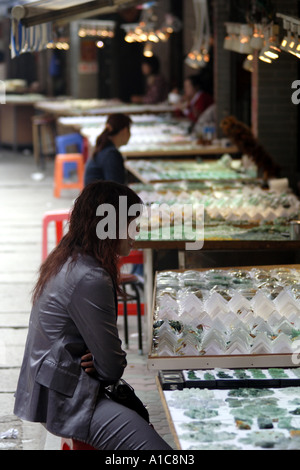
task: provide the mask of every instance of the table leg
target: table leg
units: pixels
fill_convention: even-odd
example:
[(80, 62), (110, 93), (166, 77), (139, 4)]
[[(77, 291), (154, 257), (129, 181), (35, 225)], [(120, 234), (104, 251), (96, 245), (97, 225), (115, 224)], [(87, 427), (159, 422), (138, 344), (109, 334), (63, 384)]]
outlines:
[(147, 345), (149, 345), (148, 352), (150, 349), (150, 344), (152, 337), (151, 333), (153, 325), (152, 313), (153, 293), (153, 249), (144, 249), (144, 313), (146, 321), (146, 337)]

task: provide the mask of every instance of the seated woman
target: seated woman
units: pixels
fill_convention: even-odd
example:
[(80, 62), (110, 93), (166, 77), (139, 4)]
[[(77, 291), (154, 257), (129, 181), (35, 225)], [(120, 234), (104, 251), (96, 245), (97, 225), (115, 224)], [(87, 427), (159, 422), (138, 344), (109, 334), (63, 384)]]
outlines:
[[(71, 215), (68, 232), (42, 265), (37, 283), (34, 290), (33, 303), (25, 351), (16, 392), (14, 412), (20, 419), (43, 423), (48, 431), (59, 436), (81, 440), (100, 450), (143, 450), (171, 449), (168, 445), (139, 413), (107, 396), (106, 386), (117, 383), (122, 376), (127, 364), (117, 327), (118, 257), (128, 255), (134, 240), (136, 216), (129, 217), (129, 208), (142, 206), (139, 197), (127, 187), (114, 182), (99, 181), (86, 186), (75, 202)], [(83, 367), (82, 360), (88, 351), (92, 354), (94, 373)], [(127, 202), (128, 211), (120, 213), (120, 200), (124, 205), (124, 195)], [(108, 231), (102, 229), (107, 225)]]
[(110, 114), (107, 120), (104, 131), (98, 136), (93, 154), (86, 164), (84, 180), (85, 185), (98, 180), (108, 180), (117, 182), (125, 185), (125, 170), (122, 155), (119, 150), (120, 147), (128, 143), (130, 136), (130, 132), (131, 120), (129, 116), (121, 113)]
[(131, 103), (152, 104), (157, 104), (166, 101), (168, 97), (168, 89), (167, 84), (164, 77), (160, 72), (160, 63), (159, 59), (155, 56), (147, 57), (144, 56), (142, 60), (142, 72), (145, 78), (146, 82), (146, 88), (144, 96), (139, 96), (135, 95), (131, 97)]
[(192, 123), (196, 123), (203, 112), (209, 107), (213, 104), (213, 98), (209, 92), (205, 91), (206, 87), (201, 77), (196, 75), (191, 75), (184, 80), (184, 95), (182, 104), (178, 107), (177, 116), (179, 111), (184, 116), (188, 118)]

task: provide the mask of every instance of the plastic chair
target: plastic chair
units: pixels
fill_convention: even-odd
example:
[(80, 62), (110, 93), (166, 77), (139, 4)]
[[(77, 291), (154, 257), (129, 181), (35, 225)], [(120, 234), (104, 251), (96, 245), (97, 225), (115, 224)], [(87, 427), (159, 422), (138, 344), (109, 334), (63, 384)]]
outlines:
[(44, 261), (48, 254), (48, 227), (50, 223), (54, 222), (56, 230), (56, 244), (59, 243), (63, 235), (63, 222), (69, 220), (70, 214), (70, 210), (61, 210), (59, 211), (51, 211), (47, 212), (43, 215), (42, 224), (42, 261)]
[[(84, 153), (85, 146), (84, 143), (84, 138), (78, 133), (73, 133), (57, 136), (55, 140), (56, 144), (56, 153), (59, 154), (75, 153), (82, 154)], [(64, 164), (64, 172), (63, 174), (65, 178), (69, 177), (71, 172), (76, 170), (76, 162), (68, 162)], [(67, 151), (70, 147), (72, 148), (71, 152)]]
[[(84, 158), (82, 154), (57, 154), (55, 158), (54, 171), (54, 196), (58, 198), (60, 197), (61, 191), (63, 189), (77, 189), (82, 190), (84, 186)], [(64, 182), (64, 176), (63, 171), (65, 163), (76, 163), (77, 178), (77, 182)]]
[(97, 450), (97, 449), (88, 444), (85, 443), (71, 438), (62, 438), (61, 441), (61, 450)]
[[(128, 330), (128, 306), (128, 302), (134, 301), (136, 305), (136, 309), (138, 329), (138, 348), (139, 354), (143, 354), (142, 341), (142, 323), (141, 318), (143, 305), (140, 300), (140, 296), (139, 289), (142, 285), (140, 281), (136, 275), (132, 274), (127, 274), (121, 273), (120, 278), (120, 283), (124, 291), (124, 295), (118, 295), (118, 304), (123, 306), (124, 326), (124, 330), (125, 346), (127, 349), (129, 345)], [(133, 250), (129, 255), (125, 257), (121, 257), (119, 263), (119, 269), (126, 264), (143, 264), (143, 252), (140, 250)], [(131, 290), (135, 293), (129, 295), (126, 290), (126, 286), (130, 286)]]

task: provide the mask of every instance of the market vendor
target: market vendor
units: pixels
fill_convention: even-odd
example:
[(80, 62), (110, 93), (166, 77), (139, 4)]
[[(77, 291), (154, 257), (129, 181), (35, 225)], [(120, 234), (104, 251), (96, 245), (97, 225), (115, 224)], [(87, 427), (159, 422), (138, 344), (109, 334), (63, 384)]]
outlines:
[(209, 92), (206, 89), (205, 83), (200, 75), (191, 75), (184, 80), (184, 94), (183, 99), (181, 103), (177, 105), (176, 115), (178, 116), (181, 115), (187, 117), (191, 122), (196, 123), (203, 112), (213, 104), (213, 98)]
[(108, 180), (117, 182), (123, 184), (125, 183), (125, 174), (126, 174), (122, 155), (119, 150), (122, 145), (126, 145), (129, 141), (130, 135), (131, 118), (125, 114), (119, 113), (109, 115), (105, 127), (102, 133), (98, 136), (93, 154), (86, 164), (84, 180), (85, 185), (98, 180)]
[(160, 62), (158, 58), (154, 55), (150, 57), (143, 57), (142, 64), (142, 72), (146, 80), (146, 91), (144, 96), (137, 96), (135, 95), (131, 97), (131, 103), (150, 104), (155, 104), (163, 102), (167, 100), (168, 96), (168, 89), (166, 80), (160, 72)]

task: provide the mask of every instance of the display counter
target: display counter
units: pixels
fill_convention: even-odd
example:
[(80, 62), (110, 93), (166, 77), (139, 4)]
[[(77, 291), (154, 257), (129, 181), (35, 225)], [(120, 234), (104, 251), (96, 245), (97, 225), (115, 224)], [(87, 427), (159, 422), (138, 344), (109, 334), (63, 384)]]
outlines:
[[(121, 148), (122, 154), (124, 157), (132, 159), (144, 158), (158, 158), (208, 156), (219, 156), (225, 153), (233, 154), (237, 152), (237, 148), (231, 145), (225, 140), (216, 141), (208, 145), (201, 145), (197, 143), (197, 139), (188, 134), (189, 123), (156, 115), (150, 114), (134, 114), (130, 116), (133, 122), (131, 129), (131, 135), (129, 143)], [(58, 127), (64, 132), (77, 132), (86, 137), (91, 149), (95, 146), (96, 139), (103, 130), (108, 116), (73, 116), (71, 117), (65, 116), (58, 119)]]
[[(209, 180), (210, 181), (196, 182), (182, 181), (177, 182), (150, 184), (130, 184), (131, 188), (137, 193), (149, 211), (149, 221), (152, 227), (158, 226), (156, 207), (161, 207), (161, 214), (162, 224), (166, 219), (163, 211), (164, 207), (167, 216), (167, 208), (169, 208), (169, 217), (181, 209), (184, 217), (184, 209), (191, 207), (200, 214), (200, 208), (204, 217), (204, 227), (203, 234), (205, 240), (285, 240), (290, 239), (291, 233), (290, 221), (299, 219), (300, 213), (300, 202), (297, 196), (288, 188), (284, 191), (278, 191), (262, 189), (260, 184), (255, 182), (247, 184), (242, 181), (230, 181), (226, 182)], [(143, 232), (143, 225), (141, 220), (141, 231), (140, 238), (147, 239), (147, 233)], [(154, 233), (148, 233), (148, 239), (154, 238)], [(197, 165), (198, 169), (204, 165)], [(144, 223), (147, 229), (149, 224)]]
[[(299, 382), (300, 368), (289, 369), (271, 368), (270, 369), (222, 370), (208, 371), (204, 373), (210, 378), (202, 382), (211, 383), (211, 377), (216, 378), (214, 386), (204, 388), (187, 386), (188, 377), (197, 371), (182, 371), (182, 380), (180, 384), (180, 389), (176, 389), (176, 378), (171, 378), (174, 388), (164, 389), (165, 377), (173, 375), (168, 373), (157, 381), (158, 388), (170, 428), (178, 450), (192, 451), (197, 450), (300, 450)], [(269, 384), (264, 386), (263, 381)]]
[(300, 450), (300, 355), (300, 265), (274, 266), (217, 269), (173, 270), (156, 273), (152, 323), (153, 331), (152, 342), (148, 359), (148, 367), (159, 371), (156, 382), (165, 413), (178, 450)]
[(251, 166), (247, 168), (242, 168), (242, 160), (236, 160), (232, 161), (228, 154), (217, 160), (213, 160), (197, 161), (196, 159), (174, 160), (152, 160), (148, 161), (140, 160), (134, 160), (126, 161), (125, 164), (128, 171), (137, 178), (137, 180), (145, 184), (152, 184), (156, 183), (185, 181), (196, 182), (203, 181), (225, 182), (229, 183), (236, 182), (253, 182), (257, 177), (257, 171), (255, 167)]
[(105, 115), (113, 113), (140, 114), (145, 113), (159, 114), (164, 113), (173, 112), (174, 106), (165, 103), (150, 105), (152, 104), (131, 104), (123, 103), (115, 99), (108, 100), (104, 99), (83, 99), (56, 97), (58, 98), (40, 100), (35, 104), (36, 109), (40, 110), (47, 113), (55, 115), (56, 117), (63, 116), (75, 116), (84, 115), (88, 116), (99, 115)]
[[(190, 182), (186, 181), (150, 184), (149, 185), (137, 184), (130, 185), (138, 194), (146, 206), (145, 216), (140, 219), (140, 230), (135, 243), (136, 248), (144, 249), (145, 294), (147, 299), (147, 311), (151, 311), (152, 305), (153, 275), (156, 270), (166, 269), (159, 265), (158, 259), (165, 253), (174, 260), (173, 268), (201, 268), (219, 266), (241, 266), (249, 264), (249, 258), (254, 264), (297, 263), (300, 246), (300, 240), (292, 240), (291, 220), (299, 219), (300, 207), (298, 198), (290, 191), (278, 192), (261, 189), (260, 185), (255, 183), (247, 184), (242, 181), (223, 182), (215, 180), (204, 180), (200, 182)], [(201, 227), (195, 226), (193, 219), (184, 220), (186, 207), (191, 207), (203, 217)], [(182, 228), (177, 226), (173, 211), (183, 213)], [(177, 257), (177, 266), (174, 262)], [(165, 227), (170, 229), (163, 231)], [(189, 244), (193, 240), (194, 245)]]
[(300, 265), (286, 266), (242, 267), (213, 269), (173, 270), (156, 273), (154, 289), (153, 308), (149, 326), (152, 331), (148, 361), (149, 368), (159, 370), (205, 369), (220, 367), (225, 368), (238, 368), (295, 367), (293, 355), (300, 343)]
[(33, 146), (32, 119), (35, 113), (35, 104), (43, 98), (43, 96), (38, 94), (23, 94), (25, 95), (17, 94), (7, 94), (6, 99), (6, 103), (0, 105), (0, 139), (1, 145), (7, 145), (12, 147), (15, 152), (20, 147), (27, 148)]

